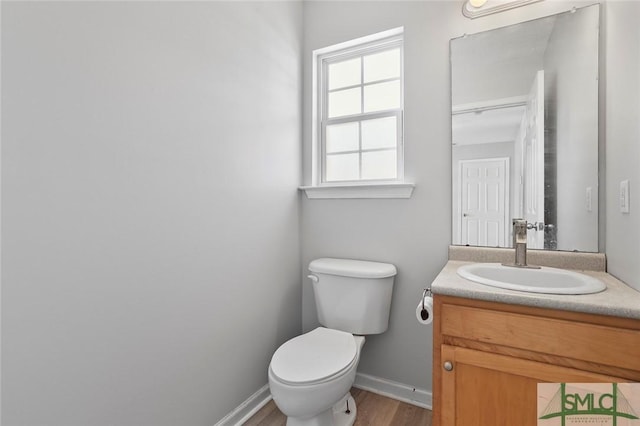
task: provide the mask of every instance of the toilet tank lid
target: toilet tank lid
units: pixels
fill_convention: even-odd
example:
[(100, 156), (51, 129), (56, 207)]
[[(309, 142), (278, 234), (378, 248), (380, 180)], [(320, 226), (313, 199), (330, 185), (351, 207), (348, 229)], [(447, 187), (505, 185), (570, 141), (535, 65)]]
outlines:
[(349, 277), (362, 278), (382, 278), (394, 276), (397, 274), (396, 266), (386, 263), (359, 260), (328, 258), (322, 258), (311, 261), (308, 268), (312, 272)]

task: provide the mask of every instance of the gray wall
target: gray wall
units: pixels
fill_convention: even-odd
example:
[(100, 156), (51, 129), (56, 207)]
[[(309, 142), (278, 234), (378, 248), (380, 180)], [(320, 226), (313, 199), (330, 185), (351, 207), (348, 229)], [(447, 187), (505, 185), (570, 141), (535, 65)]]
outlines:
[(266, 383), (268, 362), (277, 345), (300, 332), (299, 184), (300, 180), (300, 98), (301, 4), (292, 2), (225, 3), (221, 2), (2, 2), (2, 361), (3, 425), (212, 425)]
[[(358, 371), (422, 388), (430, 388), (431, 342), (431, 327), (419, 325), (415, 318), (415, 307), (422, 289), (434, 278), (445, 263), (450, 236), (451, 208), (450, 165), (451, 159), (448, 48), (450, 32), (447, 26), (453, 8), (443, 2), (313, 2), (305, 2), (304, 15), (305, 38), (304, 49), (304, 116), (305, 179), (310, 180), (310, 134), (311, 80), (310, 59), (312, 50), (358, 37), (401, 26), (405, 26), (405, 172), (408, 181), (417, 182), (412, 199), (368, 200), (304, 200), (302, 204), (302, 250), (303, 269), (313, 259), (321, 256), (350, 258), (390, 262), (398, 267), (391, 310), (390, 325), (386, 334), (367, 337)], [(303, 329), (308, 330), (318, 325), (311, 286), (305, 278), (303, 286)]]
[[(606, 4), (605, 13), (606, 51), (606, 249), (609, 272), (640, 290), (640, 189), (640, 25), (640, 3), (633, 1), (611, 1)], [(630, 214), (621, 214), (619, 208), (619, 185), (621, 180), (630, 180)]]
[[(522, 8), (474, 20), (465, 19), (460, 12), (460, 2), (446, 1), (412, 2), (393, 1), (329, 2), (305, 1), (304, 14), (305, 39), (304, 44), (303, 162), (305, 183), (310, 184), (311, 92), (311, 55), (313, 50), (362, 36), (400, 26), (405, 26), (405, 172), (407, 180), (417, 184), (413, 197), (407, 200), (302, 200), (302, 267), (306, 268), (310, 260), (323, 256), (329, 256), (376, 260), (394, 263), (398, 269), (389, 329), (385, 334), (367, 337), (359, 371), (426, 390), (431, 390), (431, 327), (419, 326), (415, 318), (415, 307), (423, 288), (429, 284), (446, 263), (451, 231), (451, 178), (449, 40), (465, 33), (472, 33), (548, 15), (590, 3), (577, 1), (541, 2)], [(303, 330), (313, 329), (317, 323), (312, 291), (303, 271)]]

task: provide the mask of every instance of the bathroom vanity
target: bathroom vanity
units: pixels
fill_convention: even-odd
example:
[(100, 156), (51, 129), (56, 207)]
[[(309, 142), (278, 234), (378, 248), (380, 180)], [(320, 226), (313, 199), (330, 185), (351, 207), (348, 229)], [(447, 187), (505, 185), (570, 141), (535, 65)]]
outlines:
[[(469, 281), (458, 276), (456, 270), (471, 261), (450, 260), (431, 286), (434, 296), (433, 408), (434, 426), (487, 426), (508, 425), (537, 426), (537, 383), (640, 382), (640, 294), (600, 269), (599, 262), (587, 262), (586, 267), (597, 269), (582, 272), (604, 281), (608, 288), (604, 292), (585, 295), (562, 295), (536, 294), (498, 289)], [(576, 265), (559, 253), (546, 252), (539, 263), (557, 263), (551, 266)], [(574, 256), (578, 263), (584, 262), (584, 257), (565, 252), (568, 257)], [(465, 252), (465, 248), (457, 247), (454, 251)]]

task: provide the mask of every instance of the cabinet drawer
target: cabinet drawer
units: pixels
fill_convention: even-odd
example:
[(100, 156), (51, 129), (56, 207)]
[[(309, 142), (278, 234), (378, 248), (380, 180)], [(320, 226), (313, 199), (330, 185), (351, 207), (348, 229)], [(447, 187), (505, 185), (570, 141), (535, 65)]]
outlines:
[(548, 318), (455, 305), (443, 303), (441, 313), (441, 335), (468, 339), (498, 345), (538, 352), (623, 368), (640, 371), (640, 331)]

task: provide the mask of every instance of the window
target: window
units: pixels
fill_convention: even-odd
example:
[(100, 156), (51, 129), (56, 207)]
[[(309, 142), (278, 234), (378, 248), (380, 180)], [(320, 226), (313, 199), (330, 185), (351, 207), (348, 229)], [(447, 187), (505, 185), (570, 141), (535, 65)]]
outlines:
[(403, 181), (403, 44), (402, 29), (396, 29), (315, 52), (317, 68), (316, 74), (317, 102), (316, 118), (315, 180), (317, 185), (328, 185), (371, 182), (392, 182)]

